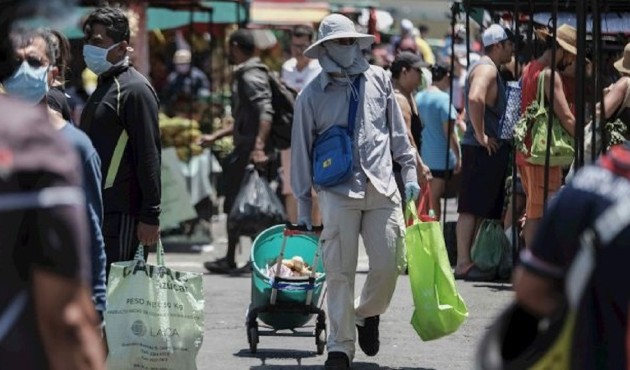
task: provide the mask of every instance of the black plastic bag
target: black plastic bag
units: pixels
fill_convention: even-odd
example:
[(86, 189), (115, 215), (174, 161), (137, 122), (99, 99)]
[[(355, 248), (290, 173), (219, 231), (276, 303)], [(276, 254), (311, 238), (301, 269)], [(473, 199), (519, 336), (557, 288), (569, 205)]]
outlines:
[(246, 168), (245, 176), (228, 217), (228, 227), (231, 233), (236, 235), (254, 237), (266, 229), (275, 225), (284, 223), (286, 219), (286, 214), (283, 205), (278, 197), (265, 179), (261, 177), (256, 169), (251, 165)]

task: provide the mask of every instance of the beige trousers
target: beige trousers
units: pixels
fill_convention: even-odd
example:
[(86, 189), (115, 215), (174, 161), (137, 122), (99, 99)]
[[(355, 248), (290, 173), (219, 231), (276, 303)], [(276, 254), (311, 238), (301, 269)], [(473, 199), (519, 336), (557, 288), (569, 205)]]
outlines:
[[(324, 265), (326, 274), (329, 327), (328, 351), (345, 352), (352, 361), (355, 351), (356, 328), (354, 324), (362, 325), (365, 318), (383, 314), (389, 305), (395, 289), (398, 275), (404, 271), (406, 267), (404, 244), (405, 227), (400, 204), (401, 198), (398, 191), (390, 198), (380, 193), (368, 182), (365, 199), (355, 199), (323, 190), (318, 193), (324, 228), (321, 238)], [(361, 293), (355, 300), (355, 278), (358, 255), (358, 235), (362, 237), (369, 260), (369, 271)]]

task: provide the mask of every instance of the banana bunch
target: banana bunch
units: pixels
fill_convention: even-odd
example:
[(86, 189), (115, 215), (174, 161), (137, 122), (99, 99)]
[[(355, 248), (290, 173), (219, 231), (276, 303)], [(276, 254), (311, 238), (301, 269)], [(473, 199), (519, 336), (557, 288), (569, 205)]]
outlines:
[[(212, 146), (212, 149), (219, 158), (223, 158), (234, 149), (233, 138), (232, 136), (226, 136), (214, 142)], [(212, 127), (214, 131), (218, 130), (232, 123), (233, 120), (229, 118), (223, 118), (215, 117), (213, 121)]]
[(204, 149), (197, 143), (203, 133), (200, 131), (198, 121), (180, 117), (170, 117), (160, 112), (159, 119), (159, 125), (161, 140), (164, 147), (175, 147), (179, 159), (183, 161), (187, 161), (193, 156), (200, 155)]

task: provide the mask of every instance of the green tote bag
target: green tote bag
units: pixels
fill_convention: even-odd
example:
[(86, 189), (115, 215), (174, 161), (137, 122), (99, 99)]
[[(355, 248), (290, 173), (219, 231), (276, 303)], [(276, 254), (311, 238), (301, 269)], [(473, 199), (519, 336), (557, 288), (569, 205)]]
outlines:
[(424, 222), (420, 221), (413, 200), (406, 204), (405, 216), (408, 221), (411, 217), (412, 223), (406, 230), (406, 245), (410, 283), (415, 307), (411, 321), (412, 325), (420, 337), (424, 341), (434, 340), (455, 332), (468, 316), (468, 312), (465, 302), (458, 292), (450, 265), (444, 241), (440, 223), (436, 221)]
[(204, 303), (202, 287), (202, 275), (198, 273), (176, 271), (164, 266), (164, 252), (162, 244), (158, 241), (157, 252), (157, 266), (146, 263), (143, 257), (143, 246), (139, 247), (134, 260), (114, 263), (111, 267), (107, 289), (107, 309), (105, 313), (105, 328), (109, 350), (107, 368), (111, 370), (118, 369), (147, 369), (182, 370), (196, 369), (196, 357), (202, 344), (204, 329)]
[[(551, 143), (550, 148), (549, 166), (568, 166), (573, 162), (574, 156), (574, 141), (570, 134), (567, 132), (553, 112), (548, 112), (552, 108), (545, 105), (544, 80), (544, 71), (539, 74), (536, 100), (527, 107), (526, 111), (517, 124), (515, 131), (516, 146), (520, 151), (529, 156), (526, 162), (536, 165), (545, 165), (547, 143), (548, 139)], [(548, 134), (548, 114), (553, 114), (553, 123), (550, 137)], [(529, 149), (525, 143), (525, 136), (528, 131), (531, 132), (531, 144)]]

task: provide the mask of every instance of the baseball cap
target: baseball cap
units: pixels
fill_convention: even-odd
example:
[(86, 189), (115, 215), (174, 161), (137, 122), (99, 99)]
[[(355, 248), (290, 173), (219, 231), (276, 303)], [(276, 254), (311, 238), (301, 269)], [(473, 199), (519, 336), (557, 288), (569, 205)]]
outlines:
[(497, 24), (493, 24), (484, 31), (482, 35), (482, 42), (485, 48), (503, 41), (508, 40), (514, 41), (514, 35), (512, 31)]
[(394, 60), (390, 68), (392, 70), (402, 70), (403, 67), (410, 68), (422, 68), (428, 66), (419, 55), (413, 53), (411, 52), (405, 51), (399, 53)]
[(244, 29), (238, 29), (230, 35), (229, 39), (229, 43), (238, 46), (243, 50), (253, 51), (255, 49), (255, 45), (254, 38), (250, 30)]

